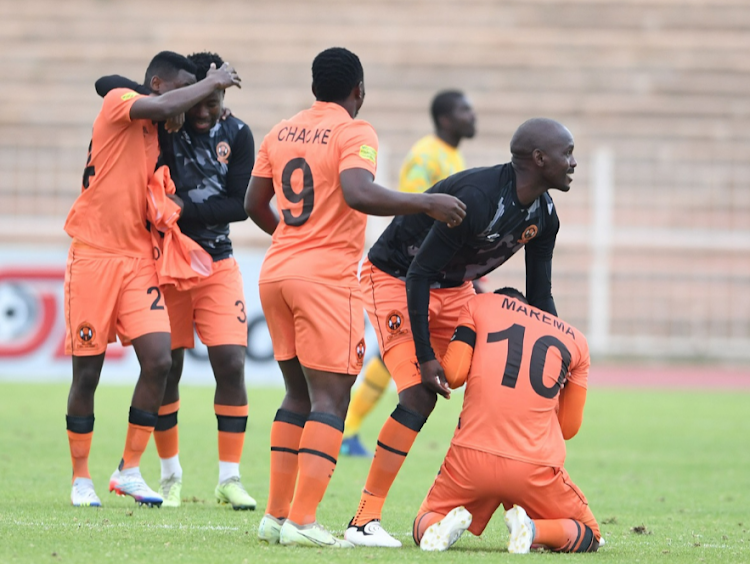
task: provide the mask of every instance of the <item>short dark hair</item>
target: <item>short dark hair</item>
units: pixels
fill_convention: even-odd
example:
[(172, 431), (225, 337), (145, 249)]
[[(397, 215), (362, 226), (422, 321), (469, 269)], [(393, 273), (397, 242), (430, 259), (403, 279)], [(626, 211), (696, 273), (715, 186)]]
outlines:
[(329, 102), (339, 102), (345, 100), (356, 86), (363, 80), (363, 69), (358, 56), (345, 48), (335, 47), (324, 50), (316, 56), (312, 64), (313, 87), (318, 101)]
[(512, 287), (504, 287), (494, 291), (495, 294), (505, 295), (519, 300), (528, 305), (528, 301), (522, 292)]
[(184, 70), (194, 75), (196, 71), (195, 65), (183, 55), (170, 51), (162, 51), (155, 56), (151, 61), (146, 71), (144, 84), (149, 85), (153, 76), (158, 76), (165, 80), (170, 80), (174, 79), (180, 70)]
[(206, 52), (199, 52), (188, 55), (188, 60), (194, 64), (196, 69), (195, 73), (197, 81), (203, 80), (206, 76), (208, 71), (213, 62), (218, 70), (224, 63), (223, 59), (218, 54), (205, 51)]
[(435, 127), (439, 126), (438, 120), (442, 116), (450, 114), (456, 106), (459, 100), (466, 95), (461, 91), (455, 90), (446, 90), (438, 93), (433, 99), (431, 106), (431, 114)]

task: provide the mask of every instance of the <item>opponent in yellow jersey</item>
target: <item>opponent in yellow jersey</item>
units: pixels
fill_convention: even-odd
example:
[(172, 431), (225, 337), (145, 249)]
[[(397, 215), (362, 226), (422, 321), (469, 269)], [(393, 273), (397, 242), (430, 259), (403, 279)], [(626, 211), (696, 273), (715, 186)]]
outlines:
[(475, 126), (476, 117), (470, 101), (462, 92), (453, 90), (439, 92), (434, 98), (431, 105), (431, 113), (435, 128), (434, 134), (424, 136), (411, 147), (402, 165), (399, 180), (399, 191), (412, 193), (423, 192), (439, 181), (466, 168), (465, 161), (458, 147), (462, 139), (474, 137), (476, 131)]
[(447, 143), (436, 135), (432, 134), (423, 137), (412, 146), (402, 166), (399, 179), (399, 190), (403, 192), (419, 193), (423, 192), (439, 181), (466, 168), (464, 159), (458, 148)]
[[(460, 91), (449, 90), (440, 92), (434, 97), (431, 106), (431, 114), (435, 129), (434, 134), (426, 135), (414, 144), (407, 154), (401, 169), (399, 183), (399, 191), (407, 193), (422, 193), (441, 180), (466, 168), (465, 161), (458, 147), (461, 140), (475, 136), (475, 115), (471, 104), (467, 97)], [(350, 456), (372, 457), (372, 453), (362, 444), (358, 434), (364, 419), (379, 400), (390, 382), (391, 376), (380, 357), (375, 357), (364, 368), (364, 379), (353, 395), (346, 421), (341, 453)]]
[[(356, 271), (364, 250), (365, 214), (382, 215), (425, 213), (454, 227), (463, 221), (463, 206), (458, 199), (440, 194), (402, 194), (374, 184), (378, 145), (375, 130), (369, 123), (355, 118), (364, 100), (363, 68), (357, 56), (344, 48), (331, 48), (320, 53), (312, 63), (314, 106), (276, 125), (262, 142), (245, 200), (245, 211), (261, 228), (274, 237), (261, 269), (259, 284), (261, 302), (268, 324), (275, 355), (286, 383), (286, 395), (272, 425), (269, 505), (259, 527), (260, 540), (287, 545), (351, 547), (351, 543), (336, 538), (316, 522), (316, 512), (337, 463), (351, 387), (360, 369), (365, 350), (363, 304)], [(270, 207), (275, 195), (276, 211)]]

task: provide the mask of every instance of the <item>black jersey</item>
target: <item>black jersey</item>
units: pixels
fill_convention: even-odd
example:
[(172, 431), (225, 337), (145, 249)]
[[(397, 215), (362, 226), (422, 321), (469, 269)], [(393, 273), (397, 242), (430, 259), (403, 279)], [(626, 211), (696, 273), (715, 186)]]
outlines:
[(219, 120), (209, 132), (201, 134), (191, 130), (188, 124), (172, 136), (173, 162), (168, 163), (177, 192), (184, 204), (178, 224), (183, 233), (201, 245), (216, 261), (232, 256), (232, 246), (229, 237), (229, 223), (246, 219), (247, 215), (244, 209), (244, 198), (254, 163), (254, 145), (252, 133), (246, 124), (233, 115), (224, 120)]
[[(232, 256), (232, 246), (229, 237), (229, 222), (244, 221), (248, 217), (244, 209), (244, 196), (253, 170), (255, 155), (253, 134), (245, 123), (233, 116), (229, 116), (226, 120), (221, 120), (207, 133), (194, 132), (187, 123), (179, 132), (172, 134), (166, 132), (161, 123), (159, 129), (160, 157), (156, 167), (166, 164), (169, 168), (178, 195), (184, 203), (178, 224), (182, 232), (194, 240), (217, 261)], [(151, 93), (149, 88), (124, 77), (113, 75), (99, 78), (95, 85), (97, 93), (102, 97), (113, 88), (126, 87), (146, 95)]]
[(559, 221), (551, 196), (546, 192), (525, 208), (519, 204), (516, 193), (516, 176), (513, 166), (509, 163), (490, 167), (475, 168), (455, 174), (437, 183), (427, 192), (453, 194), (466, 204), (466, 217), (458, 227), (452, 228), (423, 214), (396, 217), (369, 251), (368, 258), (377, 268), (406, 281), (408, 307), (418, 358), (421, 363), (435, 358), (430, 345), (427, 318), (430, 288), (456, 287), (466, 281), (479, 278), (496, 269), (523, 247), (526, 251), (526, 293), (530, 304), (557, 315), (551, 293), (551, 262)]

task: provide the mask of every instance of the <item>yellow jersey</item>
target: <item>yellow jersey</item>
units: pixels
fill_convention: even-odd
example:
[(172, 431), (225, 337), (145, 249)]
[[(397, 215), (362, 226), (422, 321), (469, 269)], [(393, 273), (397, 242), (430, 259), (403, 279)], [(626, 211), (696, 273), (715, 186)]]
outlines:
[(399, 182), (399, 192), (420, 193), (428, 189), (441, 180), (466, 168), (464, 158), (458, 149), (449, 145), (433, 134), (429, 134), (416, 142), (409, 151), (401, 168)]

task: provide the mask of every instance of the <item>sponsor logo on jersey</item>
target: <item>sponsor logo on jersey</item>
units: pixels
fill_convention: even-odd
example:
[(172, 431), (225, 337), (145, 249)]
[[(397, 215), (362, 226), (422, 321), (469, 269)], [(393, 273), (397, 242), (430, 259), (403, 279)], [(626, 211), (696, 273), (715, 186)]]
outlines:
[(528, 243), (532, 239), (538, 234), (538, 227), (535, 225), (531, 225), (525, 229), (521, 237), (518, 241), (519, 243), (524, 244)]
[(361, 145), (359, 152), (359, 156), (364, 159), (370, 161), (374, 164), (376, 164), (377, 156), (377, 152), (374, 148), (367, 145)]
[(218, 161), (228, 165), (228, 160), (231, 153), (231, 149), (230, 145), (226, 142), (222, 141), (217, 144), (216, 148), (216, 152)]
[(121, 100), (126, 101), (139, 96), (140, 95), (136, 92), (133, 91), (126, 93), (121, 96)]
[(76, 331), (76, 335), (79, 346), (86, 348), (90, 348), (94, 346), (94, 342), (96, 334), (95, 330), (91, 324), (87, 322), (82, 322), (78, 327)]

